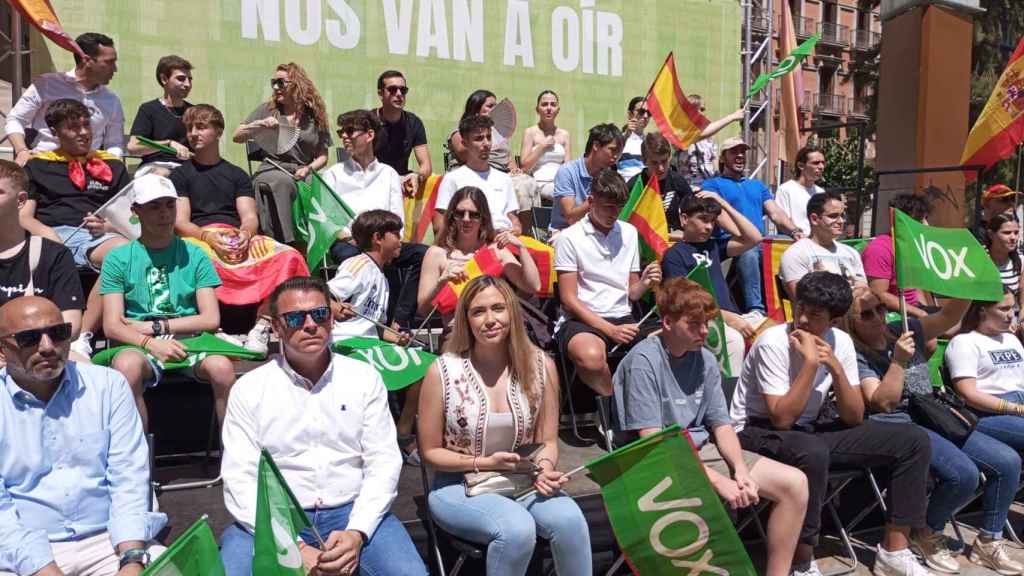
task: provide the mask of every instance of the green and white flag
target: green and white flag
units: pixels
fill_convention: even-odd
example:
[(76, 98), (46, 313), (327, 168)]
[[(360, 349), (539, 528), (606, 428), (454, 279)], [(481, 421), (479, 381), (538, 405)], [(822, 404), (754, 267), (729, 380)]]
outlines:
[(258, 477), (257, 504), (254, 539), (253, 573), (262, 576), (305, 576), (305, 571), (298, 544), (298, 536), (300, 531), (311, 527), (308, 517), (289, 488), (269, 453), (263, 448), (259, 464)]
[[(728, 349), (726, 344), (724, 320), (720, 310), (718, 314), (709, 324), (709, 331), (704, 346), (710, 350), (716, 357), (721, 371), (725, 377), (732, 377)], [(713, 285), (706, 265), (699, 264), (689, 272), (687, 278), (698, 283), (709, 293), (717, 303), (719, 299)]]
[(677, 424), (656, 434), (645, 437), (586, 464), (591, 476), (600, 486), (607, 513), (617, 540), (625, 554), (634, 573), (649, 576), (686, 574), (695, 575), (707, 574), (752, 576), (756, 573), (729, 517), (711, 486), (688, 436)]
[(175, 540), (173, 544), (143, 572), (141, 576), (224, 576), (225, 572), (221, 559), (218, 545), (204, 515)]
[(189, 355), (185, 359), (178, 361), (161, 362), (140, 347), (132, 345), (123, 345), (105, 349), (95, 354), (91, 359), (93, 364), (109, 367), (117, 354), (123, 350), (130, 349), (135, 349), (144, 353), (165, 370), (172, 370), (186, 368), (195, 366), (209, 355), (220, 355), (236, 359), (259, 360), (266, 358), (265, 354), (254, 352), (226, 341), (210, 333), (203, 333), (197, 336), (180, 340)]
[(422, 350), (400, 346), (370, 337), (351, 337), (333, 344), (334, 351), (343, 355), (369, 364), (379, 372), (387, 389), (393, 391), (402, 389), (422, 379), (437, 356)]
[(998, 270), (986, 251), (966, 228), (945, 228), (929, 226), (921, 223), (901, 211), (894, 209), (892, 215), (892, 236), (894, 244), (898, 288), (917, 288), (950, 297), (970, 300), (997, 301), (1003, 299), (1003, 285)]
[(339, 231), (350, 227), (355, 217), (353, 212), (314, 171), (311, 185), (301, 181), (296, 183), (298, 192), (293, 202), (293, 217), (295, 228), (307, 245), (306, 253), (308, 266), (312, 274), (322, 265), (325, 256), (334, 242)]
[(816, 34), (795, 48), (787, 57), (780, 61), (776, 69), (769, 73), (761, 73), (751, 86), (746, 97), (751, 98), (763, 89), (772, 80), (786, 75), (795, 70), (805, 58), (811, 54), (817, 42), (820, 38), (820, 34)]

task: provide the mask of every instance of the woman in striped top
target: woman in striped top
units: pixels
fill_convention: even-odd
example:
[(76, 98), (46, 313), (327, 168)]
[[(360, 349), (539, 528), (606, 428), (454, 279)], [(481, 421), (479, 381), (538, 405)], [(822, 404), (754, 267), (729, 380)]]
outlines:
[(1020, 307), (1024, 297), (1022, 290), (1021, 275), (1022, 269), (1021, 256), (1018, 250), (1018, 244), (1020, 233), (1020, 225), (1012, 213), (1003, 213), (993, 217), (985, 223), (987, 249), (1000, 274), (1004, 287), (1015, 296), (1014, 319), (1010, 331), (1018, 334), (1021, 327), (1020, 318)]

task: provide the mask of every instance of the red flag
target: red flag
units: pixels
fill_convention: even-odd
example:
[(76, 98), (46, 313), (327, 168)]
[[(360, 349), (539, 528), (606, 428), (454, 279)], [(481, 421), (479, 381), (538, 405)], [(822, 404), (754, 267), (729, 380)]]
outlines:
[(501, 261), (493, 249), (485, 247), (476, 251), (472, 259), (466, 263), (464, 270), (467, 277), (464, 281), (457, 283), (449, 281), (445, 287), (434, 297), (432, 304), (442, 315), (452, 313), (455, 309), (458, 299), (466, 285), (473, 279), (481, 275), (500, 276), (503, 269)]
[(10, 4), (14, 7), (23, 15), (45, 36), (61, 47), (73, 53), (85, 56), (81, 49), (70, 35), (64, 30), (48, 0), (10, 0)]

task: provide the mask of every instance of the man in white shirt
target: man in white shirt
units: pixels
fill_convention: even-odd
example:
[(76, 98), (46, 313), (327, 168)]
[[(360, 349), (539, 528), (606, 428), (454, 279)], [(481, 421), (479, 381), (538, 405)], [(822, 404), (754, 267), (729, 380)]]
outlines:
[[(65, 73), (49, 73), (39, 76), (24, 93), (7, 116), (5, 131), (9, 136), (18, 164), (25, 165), (32, 153), (54, 150), (59, 146), (57, 138), (45, 121), (46, 111), (50, 103), (63, 98), (70, 98), (81, 102), (89, 108), (92, 131), (92, 150), (104, 150), (116, 156), (123, 156), (124, 134), (124, 113), (119, 97), (106, 87), (116, 71), (117, 53), (112, 39), (100, 33), (86, 33), (77, 37), (76, 41), (85, 55), (75, 54), (76, 68)], [(26, 132), (29, 128), (38, 132), (32, 147), (26, 142)]]
[(805, 146), (798, 151), (795, 162), (794, 171), (794, 178), (780, 185), (775, 196), (775, 202), (789, 217), (792, 222), (803, 231), (804, 235), (810, 235), (810, 223), (808, 219), (807, 208), (808, 200), (814, 195), (825, 191), (815, 184), (823, 174), (826, 164), (824, 153), (818, 148), (811, 146)]
[(222, 465), (225, 505), (236, 521), (223, 533), (221, 555), (228, 576), (251, 576), (257, 493), (257, 472), (261, 449), (266, 449), (324, 541), (322, 550), (311, 549), (318, 544), (311, 533), (303, 532), (302, 558), (325, 573), (355, 574), (361, 564), (371, 574), (423, 575), (428, 574), (407, 532), (396, 517), (388, 511), (396, 495), (402, 461), (382, 379), (370, 365), (334, 354), (329, 350), (331, 322), (330, 299), (326, 283), (315, 277), (294, 277), (280, 284), (268, 299), (275, 332), (281, 340), (282, 354), (239, 379), (239, 393), (231, 395), (223, 429), (224, 455)]
[[(775, 326), (762, 333), (748, 354), (732, 401), (731, 412), (743, 449), (752, 451), (800, 469), (807, 476), (809, 488), (807, 510), (794, 559), (794, 575), (821, 576), (812, 556), (820, 528), (820, 515), (830, 466), (849, 468), (879, 467), (890, 470), (890, 508), (885, 533), (878, 548), (874, 570), (875, 574), (925, 576), (929, 574), (908, 549), (908, 538), (911, 528), (924, 527), (927, 500), (926, 489), (930, 457), (930, 440), (923, 429), (915, 425), (878, 422), (864, 419), (864, 407), (854, 346), (849, 335), (831, 326), (834, 320), (844, 316), (853, 300), (852, 288), (842, 276), (817, 270), (804, 276), (797, 284), (793, 323)], [(834, 393), (834, 404), (825, 401)]]
[(629, 195), (625, 183), (613, 166), (601, 171), (593, 180), (588, 213), (584, 218), (562, 231), (555, 242), (555, 262), (562, 313), (556, 328), (556, 336), (561, 353), (573, 362), (581, 380), (601, 396), (612, 396), (612, 375), (608, 362), (608, 350), (617, 345), (625, 352), (640, 334), (640, 326), (633, 317), (630, 303), (640, 299), (651, 287), (661, 281), (661, 269), (658, 262), (652, 262), (641, 273), (637, 229), (630, 224), (617, 219)]
[(798, 281), (807, 274), (813, 271), (828, 271), (846, 278), (850, 285), (868, 285), (859, 251), (837, 241), (843, 234), (845, 223), (845, 206), (841, 196), (837, 193), (830, 192), (815, 195), (808, 201), (807, 210), (811, 226), (811, 235), (796, 242), (784, 252), (780, 262), (780, 274), (791, 299), (795, 297), (795, 288)]
[(511, 178), (507, 173), (491, 168), (488, 162), (492, 144), (492, 133), (493, 121), (488, 116), (474, 115), (461, 119), (459, 126), (459, 133), (466, 148), (465, 163), (445, 175), (440, 185), (436, 202), (436, 211), (433, 224), (436, 233), (440, 230), (444, 220), (443, 215), (456, 191), (467, 186), (477, 187), (484, 192), (495, 230), (512, 230), (516, 235), (521, 234), (521, 227), (517, 214), (519, 210), (518, 200), (513, 187)]

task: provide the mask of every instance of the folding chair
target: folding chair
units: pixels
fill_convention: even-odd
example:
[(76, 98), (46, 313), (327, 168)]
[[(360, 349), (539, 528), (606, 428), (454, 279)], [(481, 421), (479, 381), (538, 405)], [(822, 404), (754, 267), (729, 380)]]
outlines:
[(551, 220), (552, 206), (537, 206), (532, 209), (533, 217), (533, 226), (532, 233), (533, 237), (539, 240), (546, 241), (550, 236), (548, 230)]
[[(155, 480), (156, 465), (158, 460), (177, 459), (189, 456), (195, 453), (179, 453), (156, 456), (156, 435), (151, 432), (146, 435), (150, 457), (150, 477), (152, 489), (159, 495), (164, 492), (169, 492), (213, 487), (219, 485), (222, 481), (219, 466), (215, 477), (209, 477), (210, 460), (220, 455), (219, 444), (219, 429), (213, 402), (211, 400), (207, 441), (202, 461), (203, 474), (208, 477), (200, 480), (163, 484)], [(164, 384), (170, 386), (179, 386), (190, 383), (196, 383), (191, 379), (185, 378), (181, 375), (172, 371), (164, 375)]]
[[(581, 380), (577, 376), (576, 369), (567, 354), (563, 354), (557, 345), (555, 355), (560, 382), (561, 402), (563, 409), (568, 407), (568, 414), (563, 413), (561, 420), (563, 424), (568, 423), (575, 438), (581, 442), (590, 442), (589, 438), (584, 438), (579, 432), (581, 425), (592, 425), (601, 430), (605, 449), (610, 452), (614, 450), (611, 425), (611, 405), (609, 397), (600, 397), (595, 393)], [(610, 354), (608, 360), (610, 365), (613, 359)]]

